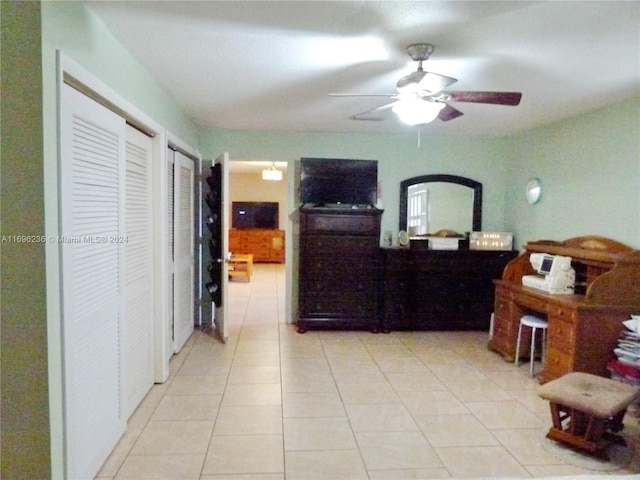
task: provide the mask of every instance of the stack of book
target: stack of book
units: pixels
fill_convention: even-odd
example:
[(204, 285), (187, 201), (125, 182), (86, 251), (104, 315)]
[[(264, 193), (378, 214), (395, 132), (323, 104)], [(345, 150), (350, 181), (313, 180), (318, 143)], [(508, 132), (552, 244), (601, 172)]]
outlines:
[(640, 387), (640, 316), (633, 315), (630, 320), (623, 322), (626, 328), (619, 338), (617, 347), (613, 350), (617, 358), (608, 363), (607, 367), (611, 374), (611, 378), (626, 383)]

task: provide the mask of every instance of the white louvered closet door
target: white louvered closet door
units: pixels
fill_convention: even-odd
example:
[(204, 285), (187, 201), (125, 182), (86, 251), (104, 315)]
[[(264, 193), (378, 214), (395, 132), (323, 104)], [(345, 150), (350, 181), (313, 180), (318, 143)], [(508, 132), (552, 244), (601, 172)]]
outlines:
[(174, 332), (174, 352), (179, 352), (193, 332), (194, 328), (194, 166), (194, 162), (182, 153), (175, 151), (174, 202)]
[(70, 87), (64, 84), (61, 90), (60, 126), (61, 157), (60, 164), (60, 233), (62, 282), (61, 291), (63, 306), (62, 316), (63, 340), (65, 448), (66, 478), (83, 480), (94, 477), (126, 428), (126, 419), (123, 407), (123, 381), (120, 361), (124, 307), (125, 244), (119, 241), (124, 234), (125, 123), (123, 119)]
[(126, 418), (130, 416), (153, 385), (154, 359), (153, 288), (153, 261), (151, 178), (152, 138), (129, 126), (126, 132), (126, 174), (125, 178), (126, 192), (126, 296), (126, 316), (123, 365), (125, 369)]
[(169, 319), (168, 327), (169, 327), (168, 337), (171, 341), (169, 355), (173, 354), (174, 350), (174, 296), (175, 292), (174, 285), (174, 249), (175, 243), (174, 226), (175, 216), (174, 212), (175, 174), (175, 161), (174, 157), (175, 151), (167, 147), (167, 172), (168, 176), (167, 187), (167, 193), (168, 231), (169, 273), (168, 283), (169, 289), (168, 307)]

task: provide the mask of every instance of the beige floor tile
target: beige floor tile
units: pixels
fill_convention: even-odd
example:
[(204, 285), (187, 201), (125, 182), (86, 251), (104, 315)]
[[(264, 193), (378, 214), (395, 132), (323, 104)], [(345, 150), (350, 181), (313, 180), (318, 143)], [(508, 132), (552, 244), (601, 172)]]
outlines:
[(429, 468), (427, 469), (408, 469), (368, 470), (370, 480), (417, 480), (440, 479), (445, 479), (451, 477), (445, 468)]
[(399, 396), (406, 407), (412, 415), (442, 415), (446, 414), (451, 415), (468, 413), (468, 410), (463, 403), (458, 400), (452, 393), (447, 390), (437, 391), (406, 391), (398, 392)]
[(308, 372), (292, 374), (290, 373), (282, 375), (282, 389), (283, 393), (336, 393), (337, 389), (336, 383), (333, 377), (330, 373), (311, 374)]
[(423, 372), (393, 373), (391, 372), (385, 373), (385, 376), (396, 392), (397, 391), (419, 391), (424, 390), (428, 391), (435, 390), (447, 390), (444, 385), (434, 374), (429, 371)]
[(435, 450), (438, 456), (453, 478), (509, 477), (520, 477), (529, 478), (529, 474), (510, 454), (507, 450), (500, 446), (480, 446), (476, 447), (436, 447)]
[(346, 416), (344, 406), (337, 392), (333, 393), (283, 393), (283, 416), (286, 418), (299, 417), (335, 417)]
[(517, 391), (530, 390), (535, 391), (539, 384), (536, 378), (529, 378), (527, 374), (524, 374), (513, 366), (513, 364), (509, 364), (512, 368), (505, 370), (486, 372), (486, 375), (495, 383), (505, 390), (510, 391)]
[(228, 474), (232, 473), (247, 474), (279, 473), (284, 471), (283, 446), (283, 439), (281, 435), (241, 435), (215, 436), (211, 437), (211, 443), (206, 457), (202, 474)]
[(516, 459), (521, 464), (525, 466), (536, 465), (561, 464), (565, 463), (544, 449), (543, 444), (548, 428), (542, 429), (503, 429), (492, 430), (493, 434), (500, 442)]
[(431, 348), (426, 350), (412, 349), (413, 352), (419, 360), (429, 368), (433, 365), (455, 365), (466, 364), (466, 361), (464, 357), (441, 346), (435, 348)]
[(286, 466), (286, 480), (368, 480), (369, 478), (358, 449), (338, 451), (291, 451), (285, 452)]
[(221, 395), (181, 395), (175, 396), (169, 395), (165, 395), (151, 417), (151, 421), (182, 420), (215, 420), (222, 397)]
[(199, 480), (285, 480), (284, 472), (279, 473), (262, 473), (240, 474), (227, 474), (217, 475), (202, 475)]
[(413, 418), (401, 403), (395, 403), (393, 404), (349, 404), (345, 406), (350, 423), (354, 432), (384, 432), (407, 431), (417, 431), (418, 427)]
[(221, 404), (223, 406), (237, 406), (260, 405), (281, 405), (281, 387), (279, 383), (277, 384), (230, 384), (226, 387)]
[(319, 418), (284, 418), (284, 425), (285, 451), (304, 450), (349, 450), (357, 448), (353, 432), (347, 418), (332, 417), (326, 418)]
[(478, 402), (485, 401), (492, 401), (511, 400), (513, 397), (507, 392), (491, 381), (486, 379), (466, 380), (447, 380), (445, 383), (449, 391), (454, 394), (457, 398), (463, 402), (474, 401)]
[[(534, 465), (530, 466), (526, 466), (525, 468), (533, 478), (541, 478), (553, 476), (559, 476), (566, 477), (567, 480), (571, 479), (580, 480), (581, 476), (589, 475), (588, 480), (606, 480), (610, 475), (606, 472), (596, 472), (576, 466), (568, 465)], [(636, 475), (626, 479), (629, 480), (636, 480), (640, 478)], [(620, 474), (625, 475), (629, 472), (610, 472), (613, 474)]]
[(469, 402), (465, 403), (466, 407), (475, 414), (478, 419), (489, 429), (533, 428), (541, 428), (545, 427), (545, 423), (537, 416), (528, 410), (521, 404), (515, 400), (513, 401), (481, 402)]
[(393, 357), (386, 356), (376, 359), (376, 361), (381, 371), (388, 373), (392, 373), (415, 372), (420, 373), (429, 371), (421, 360), (415, 356)]
[(199, 479), (205, 457), (204, 454), (196, 455), (190, 454), (174, 455), (167, 454), (163, 455), (129, 455), (115, 478), (116, 480), (133, 479), (143, 479), (180, 480)]
[(228, 384), (255, 384), (270, 383), (272, 384), (280, 382), (280, 366), (254, 366), (232, 365), (228, 378)]
[(240, 406), (220, 407), (213, 432), (214, 435), (276, 434), (282, 434), (282, 407), (279, 405), (268, 405), (264, 406)]
[(446, 385), (450, 382), (470, 381), (471, 382), (488, 378), (472, 365), (465, 362), (462, 364), (445, 364), (429, 365), (429, 370), (441, 381)]
[(387, 404), (400, 403), (400, 399), (389, 383), (385, 381), (380, 383), (342, 383), (338, 386), (342, 400), (345, 405), (352, 404)]
[(166, 393), (168, 395), (209, 395), (222, 394), (226, 385), (227, 375), (211, 376), (201, 376), (180, 374), (173, 379)]
[(467, 414), (464, 415), (415, 416), (415, 420), (419, 427), (433, 447), (486, 446), (493, 446), (501, 444), (498, 441), (486, 427), (472, 415)]
[(233, 361), (234, 366), (280, 366), (280, 354), (278, 350), (256, 351), (244, 350), (246, 351), (240, 351), (235, 354)]
[(384, 432), (366, 433), (358, 432), (356, 436), (359, 448), (367, 468), (375, 470), (394, 469), (409, 469), (442, 467), (442, 465), (434, 451), (421, 432)]
[(149, 421), (145, 427), (132, 449), (131, 454), (149, 455), (158, 454), (198, 454), (206, 452), (214, 425), (214, 421)]
[(372, 362), (367, 365), (335, 366), (332, 367), (333, 376), (338, 384), (356, 384), (387, 382), (385, 375), (374, 362)]

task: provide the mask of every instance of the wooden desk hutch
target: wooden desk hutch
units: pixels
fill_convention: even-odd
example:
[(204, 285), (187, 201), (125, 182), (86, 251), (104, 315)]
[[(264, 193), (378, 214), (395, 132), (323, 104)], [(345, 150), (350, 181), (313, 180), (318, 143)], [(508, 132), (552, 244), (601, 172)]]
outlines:
[[(495, 281), (494, 327), (493, 335), (488, 344), (489, 348), (501, 354), (508, 361), (514, 361), (519, 321), (524, 314), (531, 313), (548, 318), (547, 355), (543, 371), (538, 375), (539, 382), (544, 383), (574, 371), (585, 372), (608, 377), (606, 365), (614, 356), (613, 350), (624, 327), (621, 322), (630, 318), (630, 314), (640, 313), (640, 251), (606, 238), (594, 236), (572, 238), (563, 242), (547, 241), (531, 242), (525, 245), (525, 252), (509, 263), (505, 268), (501, 279)], [(576, 273), (576, 293), (571, 295), (551, 294), (535, 289), (522, 286), (521, 276), (535, 273), (528, 259), (533, 252), (570, 256)], [(528, 349), (522, 347), (529, 344), (529, 340), (523, 337), (531, 332), (524, 329), (520, 356), (529, 357)]]

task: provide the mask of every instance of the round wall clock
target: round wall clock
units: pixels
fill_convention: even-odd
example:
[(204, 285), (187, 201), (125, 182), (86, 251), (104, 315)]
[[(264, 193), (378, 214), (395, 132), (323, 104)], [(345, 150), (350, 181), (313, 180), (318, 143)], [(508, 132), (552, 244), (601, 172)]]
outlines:
[(532, 178), (526, 185), (525, 191), (526, 199), (529, 204), (533, 204), (537, 203), (540, 199), (542, 194), (542, 184), (540, 179), (536, 178)]

